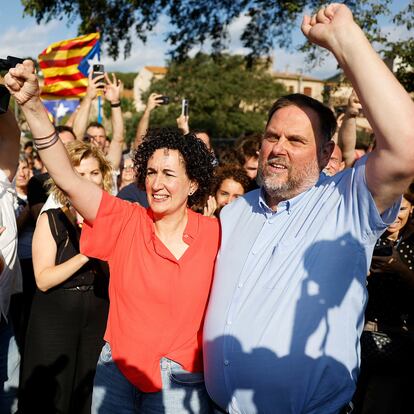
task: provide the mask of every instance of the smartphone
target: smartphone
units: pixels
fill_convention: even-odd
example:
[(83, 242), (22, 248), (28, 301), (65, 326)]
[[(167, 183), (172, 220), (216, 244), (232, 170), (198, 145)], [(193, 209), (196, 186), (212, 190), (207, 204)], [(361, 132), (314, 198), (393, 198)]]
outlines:
[(186, 99), (182, 99), (182, 108), (181, 115), (186, 116), (188, 116), (189, 112), (189, 101)]
[(171, 99), (167, 96), (162, 96), (158, 98), (157, 99), (157, 100), (160, 104), (165, 105), (169, 104), (170, 100)]
[[(104, 75), (104, 65), (100, 64), (94, 64), (93, 66), (92, 79), (93, 79), (99, 76)], [(97, 86), (97, 87), (103, 89), (104, 87), (104, 81)]]

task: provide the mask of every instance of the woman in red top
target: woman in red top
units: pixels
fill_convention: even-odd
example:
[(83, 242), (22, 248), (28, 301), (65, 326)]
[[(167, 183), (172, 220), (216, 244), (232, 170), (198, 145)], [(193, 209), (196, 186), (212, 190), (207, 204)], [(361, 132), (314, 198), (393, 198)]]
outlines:
[(104, 346), (99, 360), (95, 381), (92, 411), (102, 413), (210, 413), (209, 400), (203, 383), (201, 349), (202, 324), (213, 274), (214, 262), (219, 246), (219, 224), (215, 218), (205, 217), (191, 211), (188, 207), (198, 202), (207, 194), (213, 170), (213, 159), (205, 145), (194, 136), (183, 137), (179, 132), (161, 130), (148, 137), (137, 152), (135, 160), (139, 184), (146, 189), (149, 205), (148, 209), (113, 197), (103, 192), (99, 187), (76, 174), (69, 160), (64, 146), (57, 138), (39, 97), (39, 89), (32, 62), (28, 60), (10, 71), (6, 78), (7, 86), (23, 110), (44, 163), (55, 182), (68, 196), (72, 204), (84, 218), (80, 252), (86, 255), (108, 261), (110, 268), (110, 308)]

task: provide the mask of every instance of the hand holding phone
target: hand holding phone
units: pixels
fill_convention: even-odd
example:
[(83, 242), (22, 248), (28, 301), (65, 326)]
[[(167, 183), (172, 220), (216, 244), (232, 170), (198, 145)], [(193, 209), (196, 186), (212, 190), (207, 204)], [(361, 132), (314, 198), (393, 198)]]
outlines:
[(182, 99), (182, 108), (181, 115), (187, 117), (188, 117), (189, 111), (189, 101), (186, 99)]
[[(92, 79), (94, 79), (100, 76), (103, 76), (105, 72), (104, 67), (104, 65), (100, 64), (97, 64), (93, 65)], [(102, 89), (103, 89), (105, 85), (104, 81), (103, 79), (101, 83), (100, 81), (97, 85), (97, 88)]]

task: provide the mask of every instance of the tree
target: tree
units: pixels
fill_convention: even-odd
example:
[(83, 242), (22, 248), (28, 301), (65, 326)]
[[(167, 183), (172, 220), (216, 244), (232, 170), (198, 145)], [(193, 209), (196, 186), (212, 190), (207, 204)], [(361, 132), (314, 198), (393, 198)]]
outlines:
[[(389, 58), (397, 60), (396, 76), (408, 92), (414, 92), (414, 39), (411, 35), (411, 37), (403, 41), (392, 42), (387, 40), (383, 49), (384, 55)], [(405, 9), (393, 17), (393, 23), (401, 27), (406, 28), (411, 33), (413, 33), (414, 23), (414, 3), (412, 0)]]
[(246, 68), (243, 56), (223, 54), (218, 60), (210, 55), (199, 53), (193, 58), (189, 58), (182, 62), (171, 62), (166, 77), (153, 82), (150, 89), (143, 98), (145, 101), (151, 92), (161, 93), (170, 97), (170, 104), (156, 108), (151, 115), (151, 126), (176, 126), (176, 118), (181, 114), (181, 101), (184, 97), (189, 100), (190, 118), (190, 125), (192, 129), (206, 129), (213, 137), (220, 138), (236, 137), (246, 133), (262, 131), (267, 117), (267, 112), (272, 103), (280, 96), (286, 92), (281, 84), (277, 83), (271, 75), (265, 62), (259, 62), (251, 68)]
[(134, 81), (138, 73), (134, 72), (122, 73), (124, 72), (114, 72), (117, 78), (118, 79), (122, 81), (125, 89), (127, 89), (132, 90), (134, 87)]
[[(148, 0), (144, 1), (132, 0), (97, 0), (93, 1), (85, 0), (22, 0), (25, 14), (34, 16), (38, 23), (56, 18), (66, 18), (70, 24), (80, 17), (79, 33), (83, 34), (100, 30), (111, 57), (117, 58), (119, 54), (120, 44), (124, 44), (124, 55), (129, 55), (131, 48), (131, 33), (134, 28), (139, 39), (145, 41), (149, 32), (155, 27), (161, 16), (166, 16), (169, 20), (171, 30), (166, 36), (172, 47), (170, 57), (184, 59), (193, 47), (210, 40), (214, 52), (222, 52), (228, 38), (228, 26), (238, 17), (247, 16), (249, 21), (242, 34), (243, 45), (251, 50), (250, 58), (268, 55), (273, 46), (289, 47), (291, 40), (291, 33), (304, 13), (314, 11), (327, 3), (323, 0), (278, 0)], [(381, 38), (377, 19), (382, 15), (389, 14), (390, 0), (346, 0), (343, 2), (350, 7), (362, 27), (376, 39)]]

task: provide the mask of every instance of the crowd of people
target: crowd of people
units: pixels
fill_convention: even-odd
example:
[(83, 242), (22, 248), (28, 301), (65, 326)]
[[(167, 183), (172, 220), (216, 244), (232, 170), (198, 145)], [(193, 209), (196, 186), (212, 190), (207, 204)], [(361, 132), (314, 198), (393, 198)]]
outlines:
[[(162, 94), (151, 94), (130, 149), (126, 147), (120, 98), (122, 83), (113, 75), (90, 76), (86, 95), (65, 126), (54, 126), (43, 106), (33, 62), (27, 59), (6, 74), (4, 83), (23, 113), (33, 139), (21, 144), (19, 126), (10, 110), (0, 116), (0, 313), (0, 413), (108, 413), (179, 414), (189, 413), (272, 414), (414, 413), (414, 401), (410, 388), (414, 362), (414, 219), (414, 102), (377, 55), (345, 5), (331, 4), (312, 17), (304, 16), (301, 31), (312, 42), (332, 52), (354, 88), (344, 114), (338, 115), (317, 100), (298, 93), (279, 98), (270, 109), (264, 132), (239, 138), (233, 146), (215, 149), (207, 131), (192, 131), (188, 114), (181, 114), (172, 128), (153, 128), (150, 115), (162, 102)], [(363, 157), (356, 152), (356, 118), (362, 110), (373, 128), (373, 143)], [(90, 121), (92, 104), (101, 92), (111, 107), (111, 140), (102, 124)]]

